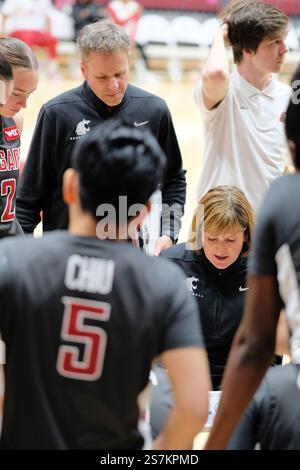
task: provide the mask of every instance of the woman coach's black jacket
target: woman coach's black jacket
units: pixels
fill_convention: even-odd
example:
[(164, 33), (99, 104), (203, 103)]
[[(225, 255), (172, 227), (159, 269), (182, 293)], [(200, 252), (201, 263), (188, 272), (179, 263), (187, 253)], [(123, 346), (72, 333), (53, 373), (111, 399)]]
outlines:
[(247, 258), (241, 257), (226, 269), (221, 270), (216, 268), (208, 261), (203, 252), (199, 253), (187, 249), (187, 245), (182, 243), (163, 252), (162, 256), (171, 260), (183, 269), (186, 275), (188, 288), (193, 296), (197, 298), (204, 337), (209, 360), (214, 391), (219, 389), (228, 355), (234, 335), (239, 325), (243, 312), (245, 294), (246, 290)]

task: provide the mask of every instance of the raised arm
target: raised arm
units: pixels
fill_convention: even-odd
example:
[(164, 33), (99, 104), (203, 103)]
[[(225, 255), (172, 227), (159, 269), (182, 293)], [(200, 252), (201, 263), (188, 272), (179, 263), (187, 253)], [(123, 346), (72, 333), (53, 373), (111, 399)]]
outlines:
[(208, 109), (214, 108), (217, 104), (223, 100), (227, 93), (230, 71), (229, 62), (226, 50), (226, 46), (228, 41), (228, 27), (225, 23), (220, 26), (215, 35), (209, 54), (203, 68), (202, 75), (202, 89), (204, 105)]

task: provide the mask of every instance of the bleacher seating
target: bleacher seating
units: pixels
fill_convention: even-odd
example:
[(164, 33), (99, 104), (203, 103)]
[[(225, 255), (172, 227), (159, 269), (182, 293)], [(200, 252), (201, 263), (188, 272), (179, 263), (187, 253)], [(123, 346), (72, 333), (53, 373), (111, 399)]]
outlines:
[(187, 16), (176, 16), (171, 22), (171, 26), (173, 38), (177, 45), (201, 46), (205, 40), (203, 33), (203, 29), (199, 21), (193, 17)]
[(151, 62), (151, 49), (150, 52), (148, 46), (159, 46), (167, 51), (168, 51), (168, 57), (164, 57), (167, 69), (172, 80), (180, 79), (180, 67), (179, 67), (176, 55), (176, 43), (171, 24), (164, 16), (153, 14), (149, 14), (141, 17), (138, 23), (136, 38), (136, 42), (146, 47), (146, 55)]
[[(186, 11), (205, 12), (219, 12), (227, 2), (224, 0), (138, 0), (145, 9), (164, 10), (177, 10), (182, 12)], [(273, 4), (290, 15), (300, 15), (300, 0), (264, 0)], [(54, 0), (54, 4), (58, 9), (62, 9), (66, 4), (72, 4), (75, 0)], [(108, 0), (94, 0), (95, 2), (105, 6), (108, 2)]]
[[(170, 17), (159, 14), (150, 14), (145, 11), (139, 22), (137, 37), (138, 42), (144, 45), (146, 54), (149, 59), (150, 66), (156, 68), (167, 69), (171, 80), (181, 79), (183, 69), (199, 69), (206, 56), (215, 31), (219, 23), (217, 17), (212, 17), (204, 21), (187, 14)], [(58, 47), (59, 63), (68, 67), (76, 61), (76, 45), (73, 41), (73, 21), (71, 17), (61, 11), (53, 10), (53, 33), (59, 40)], [(288, 46), (292, 52), (288, 54), (287, 60), (284, 69), (290, 71), (295, 61), (299, 59), (299, 44), (300, 28), (294, 28), (292, 24), (287, 40)], [(185, 5), (192, 5), (192, 2), (185, 1)], [(298, 4), (300, 0), (294, 3), (294, 8)], [(211, 1), (210, 6), (217, 2)], [(162, 6), (165, 0), (160, 0)], [(149, 0), (152, 5), (154, 0)], [(140, 2), (146, 4), (146, 0)]]

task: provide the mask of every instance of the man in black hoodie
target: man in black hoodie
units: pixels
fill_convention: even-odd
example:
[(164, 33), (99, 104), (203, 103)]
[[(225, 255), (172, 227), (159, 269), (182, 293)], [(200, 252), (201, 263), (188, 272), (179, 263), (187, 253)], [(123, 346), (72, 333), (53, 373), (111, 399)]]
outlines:
[(24, 231), (31, 233), (40, 221), (40, 214), (43, 210), (43, 227), (46, 231), (55, 229), (66, 228), (68, 222), (67, 209), (62, 199), (62, 175), (70, 165), (70, 156), (74, 145), (77, 140), (85, 138), (93, 127), (111, 117), (125, 118), (136, 127), (145, 127), (151, 130), (167, 157), (167, 168), (162, 188), (162, 220), (161, 235), (156, 244), (154, 254), (159, 254), (161, 250), (169, 247), (177, 239), (185, 201), (186, 189), (185, 173), (182, 167), (182, 160), (170, 112), (164, 100), (129, 84), (129, 63), (130, 43), (127, 32), (106, 19), (83, 27), (78, 39), (78, 44), (81, 61), (81, 68), (85, 81), (81, 86), (62, 94), (46, 103), (41, 109), (20, 183), (17, 198), (17, 217)]

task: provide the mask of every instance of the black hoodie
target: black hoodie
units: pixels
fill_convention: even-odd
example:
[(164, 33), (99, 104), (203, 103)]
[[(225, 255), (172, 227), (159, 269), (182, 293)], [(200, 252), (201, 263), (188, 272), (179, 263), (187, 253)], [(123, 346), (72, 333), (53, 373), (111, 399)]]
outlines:
[[(62, 179), (64, 171), (70, 166), (70, 159), (73, 147), (77, 140), (83, 138), (94, 127), (111, 117), (124, 117), (135, 125), (143, 125), (149, 128), (158, 141), (167, 157), (167, 168), (164, 182), (162, 188), (162, 202), (170, 206), (176, 204), (183, 209), (185, 203), (186, 189), (185, 172), (182, 168), (182, 160), (170, 112), (164, 100), (132, 85), (128, 86), (122, 102), (117, 106), (110, 108), (95, 95), (85, 81), (81, 86), (61, 94), (48, 102), (41, 108), (23, 172), (20, 179), (17, 195), (17, 217), (22, 227), (25, 232), (32, 232), (40, 220), (40, 212), (43, 211), (43, 227), (46, 231), (50, 230), (67, 228), (68, 220), (67, 208), (62, 199)], [(167, 218), (162, 220), (162, 234), (177, 238), (180, 226), (179, 210), (174, 216), (175, 222), (170, 225)]]

